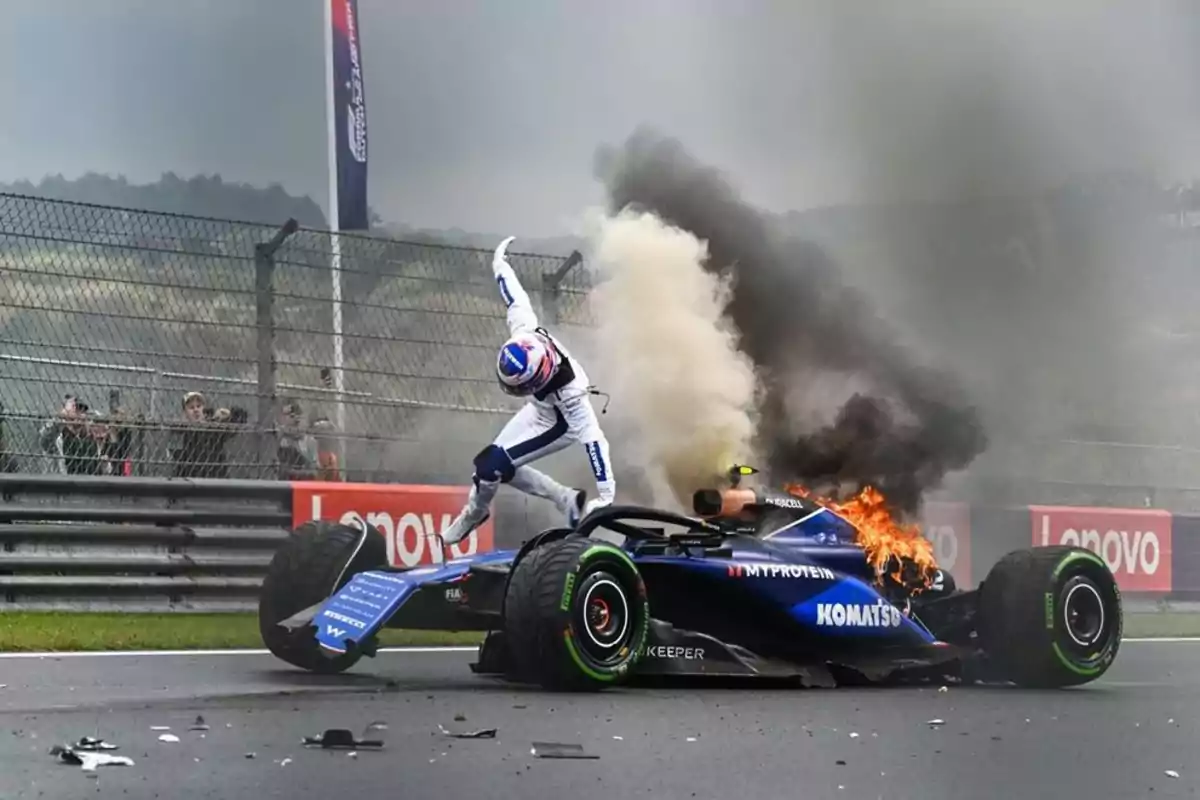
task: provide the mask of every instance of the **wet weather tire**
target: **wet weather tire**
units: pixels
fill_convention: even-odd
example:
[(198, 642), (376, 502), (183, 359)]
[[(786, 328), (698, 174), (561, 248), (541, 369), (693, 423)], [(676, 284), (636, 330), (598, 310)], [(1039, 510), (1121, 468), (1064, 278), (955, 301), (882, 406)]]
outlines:
[(355, 573), (382, 566), (387, 562), (386, 545), (382, 536), (372, 530), (364, 538), (358, 528), (327, 521), (313, 521), (300, 525), (276, 552), (269, 566), (260, 591), (258, 612), (260, 632), (265, 645), (273, 655), (294, 666), (313, 672), (325, 674), (341, 673), (361, 659), (361, 653), (351, 653), (333, 658), (324, 655), (316, 641), (312, 628), (307, 626), (290, 632), (276, 624), (313, 605), (320, 603), (347, 583)]
[(531, 551), (517, 564), (510, 579), (505, 601), (505, 635), (513, 679), (537, 683), (547, 689), (566, 691), (594, 691), (621, 683), (629, 676), (641, 655), (649, 629), (649, 606), (643, 579), (629, 556), (613, 545), (586, 538), (569, 538), (548, 543)]
[(1102, 559), (1090, 550), (1067, 546), (1035, 547), (1008, 554), (993, 567), (980, 589), (978, 631), (989, 660), (998, 667), (1003, 678), (1022, 686), (1046, 688), (1080, 685), (1096, 680), (1108, 670), (1119, 650), (1123, 627), (1121, 596), (1113, 574)]

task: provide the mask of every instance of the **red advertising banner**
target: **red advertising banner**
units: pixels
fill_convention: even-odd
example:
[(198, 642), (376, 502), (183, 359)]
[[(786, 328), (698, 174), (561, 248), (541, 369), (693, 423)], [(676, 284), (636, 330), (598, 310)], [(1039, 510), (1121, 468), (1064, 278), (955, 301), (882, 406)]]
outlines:
[(953, 577), (956, 585), (962, 588), (972, 588), (970, 509), (969, 504), (954, 502), (930, 502), (925, 505), (921, 527), (923, 534), (933, 545), (934, 555), (939, 567)]
[[(445, 559), (435, 535), (447, 528), (466, 501), (469, 489), (464, 487), (313, 482), (293, 482), (293, 527), (315, 519), (334, 520), (354, 525), (363, 521), (379, 529), (386, 539), (389, 563), (395, 566), (409, 567), (442, 563)], [(448, 548), (450, 558), (458, 558), (494, 549), (494, 527), (491, 519), (462, 541)]]
[(1032, 542), (1035, 546), (1068, 545), (1084, 547), (1100, 555), (1113, 572), (1121, 589), (1136, 592), (1170, 592), (1172, 587), (1172, 515), (1168, 511), (1156, 509), (1131, 509), (1030, 506), (1032, 525)]

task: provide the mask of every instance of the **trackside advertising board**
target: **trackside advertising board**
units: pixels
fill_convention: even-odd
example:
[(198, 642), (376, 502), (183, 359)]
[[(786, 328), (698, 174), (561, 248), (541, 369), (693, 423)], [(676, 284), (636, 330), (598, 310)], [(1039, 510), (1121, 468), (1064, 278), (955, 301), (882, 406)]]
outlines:
[(969, 504), (957, 502), (929, 502), (924, 507), (921, 524), (922, 533), (933, 545), (934, 556), (939, 568), (952, 575), (957, 586), (964, 588), (972, 587), (971, 550), (971, 512)]
[[(469, 491), (468, 487), (374, 484), (354, 484), (327, 482), (294, 482), (292, 520), (294, 528), (308, 521), (322, 519), (357, 525), (362, 520), (379, 529), (386, 539), (390, 565), (407, 567), (444, 563), (445, 557), (440, 549), (440, 541), (434, 537), (448, 527), (466, 501)], [(494, 529), (492, 519), (488, 521), (461, 542), (448, 548), (451, 557), (458, 558), (494, 550)]]
[(1040, 546), (1065, 544), (1084, 547), (1100, 555), (1113, 572), (1121, 589), (1133, 592), (1165, 593), (1172, 591), (1172, 514), (1166, 510), (1039, 506), (1030, 506), (1032, 526), (1032, 545)]

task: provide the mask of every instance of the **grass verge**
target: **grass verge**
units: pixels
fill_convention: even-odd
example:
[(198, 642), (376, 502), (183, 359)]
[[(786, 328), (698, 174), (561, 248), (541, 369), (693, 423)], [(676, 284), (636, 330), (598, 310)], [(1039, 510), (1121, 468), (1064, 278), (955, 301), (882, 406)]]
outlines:
[[(111, 650), (261, 649), (263, 645), (259, 635), (256, 615), (237, 613), (210, 614), (124, 613), (7, 612), (0, 614), (0, 652), (94, 651)], [(1130, 638), (1184, 636), (1200, 636), (1200, 613), (1166, 612), (1127, 613), (1125, 619), (1125, 635)], [(482, 634), (473, 632), (458, 633), (412, 630), (385, 630), (380, 635), (381, 646), (451, 646), (474, 645), (482, 641)]]
[[(77, 613), (55, 612), (0, 612), (0, 652), (94, 651), (119, 650), (260, 649), (264, 647), (258, 629), (257, 616), (251, 613)], [(483, 634), (474, 632), (460, 633), (398, 629), (383, 631), (380, 636), (381, 647), (474, 645), (482, 641)]]
[(1195, 637), (1200, 637), (1200, 613), (1186, 612), (1131, 612), (1127, 610), (1124, 617), (1124, 636), (1128, 638)]

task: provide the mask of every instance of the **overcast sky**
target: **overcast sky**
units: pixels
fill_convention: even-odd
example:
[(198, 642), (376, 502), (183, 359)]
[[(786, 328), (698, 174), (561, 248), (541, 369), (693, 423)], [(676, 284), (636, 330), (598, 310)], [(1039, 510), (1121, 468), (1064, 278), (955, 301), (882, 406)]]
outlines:
[[(1077, 168), (1132, 166), (1182, 178), (1200, 174), (1199, 6), (1143, 0), (1106, 13), (1087, 0), (1005, 2), (979, 1), (966, 13), (947, 0), (912, 2), (660, 0), (359, 0), (369, 120), (371, 204), (389, 221), (532, 236), (565, 232), (582, 208), (601, 199), (591, 164), (597, 145), (621, 142), (638, 124), (652, 124), (732, 175), (751, 199), (777, 211), (872, 198), (1003, 187)], [(261, 185), (274, 181), (325, 204), (322, 0), (0, 0), (0, 109), (0, 181), (101, 171), (144, 183), (171, 169), (184, 176), (204, 172)]]

